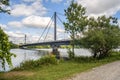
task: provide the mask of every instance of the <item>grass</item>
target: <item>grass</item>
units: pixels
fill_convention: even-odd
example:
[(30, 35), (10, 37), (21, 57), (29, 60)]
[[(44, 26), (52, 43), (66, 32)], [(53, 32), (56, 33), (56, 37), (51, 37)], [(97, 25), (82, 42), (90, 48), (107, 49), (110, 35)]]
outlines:
[(85, 57), (78, 57), (73, 60), (63, 61), (58, 64), (46, 65), (41, 66), (37, 67), (32, 67), (32, 68), (30, 67), (29, 69), (29, 65), (28, 67), (27, 65), (28, 69), (18, 68), (12, 71), (5, 73), (0, 73), (0, 80), (64, 80), (70, 77), (71, 77), (76, 74), (81, 72), (90, 70), (95, 67), (105, 64), (118, 60), (120, 60), (120, 53), (116, 53), (114, 52), (113, 54), (106, 58), (99, 60), (91, 58)]

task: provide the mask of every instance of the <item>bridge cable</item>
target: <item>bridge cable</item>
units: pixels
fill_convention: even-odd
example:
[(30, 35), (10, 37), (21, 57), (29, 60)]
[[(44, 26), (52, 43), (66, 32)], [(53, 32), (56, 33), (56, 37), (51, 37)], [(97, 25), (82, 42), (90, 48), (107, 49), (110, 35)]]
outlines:
[(49, 25), (50, 24), (52, 19), (54, 16), (55, 15), (53, 15), (45, 28), (40, 37), (38, 40), (39, 43), (39, 41), (42, 37), (44, 33), (47, 29)]
[(65, 17), (65, 15), (61, 13), (57, 12), (57, 14), (58, 14)]
[[(49, 27), (46, 35), (44, 39), (45, 40), (47, 36), (50, 29), (50, 27)], [(62, 20), (58, 17), (58, 15), (55, 16), (60, 20), (60, 22), (63, 24)], [(51, 23), (50, 26), (52, 23), (51, 21)], [(60, 12), (59, 14), (61, 14)], [(58, 13), (58, 12), (57, 11), (57, 13)]]
[(58, 14), (57, 17), (62, 24), (63, 24), (63, 21), (59, 18)]
[(46, 35), (44, 39), (44, 41), (45, 41), (48, 35), (49, 30), (50, 31), (51, 26), (53, 22), (53, 20), (48, 28)]
[[(57, 14), (58, 21), (59, 20), (64, 26), (63, 22)], [(65, 36), (65, 32), (64, 31), (64, 36)], [(64, 37), (64, 38), (65, 38), (65, 37)]]

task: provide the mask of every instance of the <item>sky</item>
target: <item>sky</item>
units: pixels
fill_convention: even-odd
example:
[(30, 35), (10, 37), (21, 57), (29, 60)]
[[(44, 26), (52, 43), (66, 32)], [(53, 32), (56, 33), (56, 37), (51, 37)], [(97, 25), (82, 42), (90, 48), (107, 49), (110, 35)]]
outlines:
[[(68, 37), (70, 36), (66, 33), (65, 32), (63, 24), (60, 22), (64, 22), (65, 21), (64, 10), (65, 9), (68, 7), (71, 1), (72, 0), (10, 0), (10, 6), (5, 8), (12, 10), (10, 15), (6, 14), (0, 13), (0, 25), (5, 32), (9, 36), (9, 40), (15, 43), (24, 43), (24, 36), (27, 35), (27, 43), (38, 42), (39, 39), (42, 33), (47, 25), (51, 19), (52, 15), (53, 17), (54, 11), (55, 13), (56, 11), (59, 18), (57, 20), (57, 40), (66, 39), (70, 38)], [(79, 4), (80, 4), (84, 7), (86, 7), (86, 15), (91, 16), (97, 17), (98, 16), (104, 15), (109, 16), (113, 16), (117, 18), (118, 18), (118, 22), (120, 23), (120, 0), (83, 0), (74, 0)], [(53, 25), (53, 18), (52, 21), (51, 25), (50, 30), (46, 38), (46, 41), (52, 40), (54, 39), (53, 30), (54, 29)], [(44, 37), (47, 35), (43, 35), (40, 41), (44, 41)], [(47, 33), (47, 32), (48, 31), (44, 32)]]

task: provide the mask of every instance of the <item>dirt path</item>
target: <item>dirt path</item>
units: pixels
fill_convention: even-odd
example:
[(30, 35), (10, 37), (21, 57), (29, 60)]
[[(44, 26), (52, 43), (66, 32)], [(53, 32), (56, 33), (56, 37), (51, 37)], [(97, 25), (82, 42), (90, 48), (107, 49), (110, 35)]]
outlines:
[(88, 72), (84, 72), (77, 75), (67, 80), (120, 80), (120, 61), (117, 61), (109, 64), (108, 64), (95, 68)]

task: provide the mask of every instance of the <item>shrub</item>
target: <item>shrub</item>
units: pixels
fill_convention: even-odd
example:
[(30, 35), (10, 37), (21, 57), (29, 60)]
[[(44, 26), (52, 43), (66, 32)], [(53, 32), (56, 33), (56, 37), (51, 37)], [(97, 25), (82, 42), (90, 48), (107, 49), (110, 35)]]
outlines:
[(20, 66), (15, 68), (14, 70), (19, 70), (32, 69), (38, 67), (40, 67), (46, 65), (54, 65), (58, 64), (58, 60), (54, 57), (56, 56), (50, 55), (52, 56), (46, 55), (48, 56), (45, 56), (37, 60), (32, 60), (26, 61), (20, 64)]
[(71, 51), (69, 47), (67, 52), (70, 59), (73, 59), (74, 57), (74, 52)]
[(54, 55), (49, 56), (49, 55), (46, 56), (39, 59), (41, 65), (45, 65), (54, 64), (58, 64), (58, 61)]

